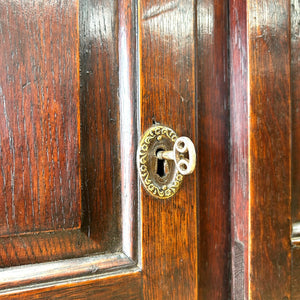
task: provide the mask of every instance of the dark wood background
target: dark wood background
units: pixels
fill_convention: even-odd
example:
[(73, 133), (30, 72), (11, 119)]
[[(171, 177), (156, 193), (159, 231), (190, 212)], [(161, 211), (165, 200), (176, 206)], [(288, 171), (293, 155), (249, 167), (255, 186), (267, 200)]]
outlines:
[(76, 1), (63, 1), (61, 6), (51, 5), (51, 1), (43, 4), (11, 1), (10, 3), (1, 3), (0, 34), (1, 38), (0, 77), (1, 84), (0, 95), (0, 162), (1, 166), (0, 195), (0, 236), (80, 227), (81, 222), (80, 195), (81, 185), (79, 171), (79, 130), (80, 132), (78, 54), (79, 40), (77, 26), (78, 11)]
[[(291, 78), (297, 80), (291, 70), (290, 34), (291, 30), (291, 11), (296, 7), (288, 1), (252, 1), (245, 3), (231, 0), (230, 7), (231, 99), (231, 190), (232, 254), (232, 299), (291, 299), (291, 195), (292, 179), (291, 174), (292, 134), (291, 129), (292, 121), (291, 117), (293, 96), (291, 96)], [(294, 14), (292, 18), (298, 18)], [(296, 64), (293, 58), (292, 64)]]
[(230, 107), (229, 99), (228, 44), (227, 40), (229, 32), (228, 23), (228, 1), (197, 1), (197, 61), (196, 76), (198, 131), (197, 141), (198, 151), (198, 171), (197, 192), (199, 196), (198, 220), (199, 232), (198, 236), (199, 244), (199, 251), (198, 256), (199, 262), (199, 299), (230, 299), (230, 293), (230, 211), (229, 140), (229, 116)]
[[(25, 1), (7, 0), (0, 4), (0, 267), (7, 267), (54, 261), (120, 251), (118, 260), (108, 265), (113, 268), (122, 264), (131, 270), (102, 279), (94, 277), (82, 282), (48, 286), (22, 294), (21, 290), (12, 292), (11, 297), (72, 298), (94, 296), (140, 299), (143, 293), (145, 299), (264, 299), (299, 299), (300, 262), (299, 242), (290, 243), (292, 223), (299, 222), (299, 88), (299, 1), (238, 1), (188, 0), (94, 1)], [(179, 193), (170, 200), (156, 201), (139, 188), (136, 175), (135, 152), (140, 135), (156, 122), (171, 127), (180, 135), (190, 136), (195, 143), (198, 158), (196, 173), (186, 178)], [(100, 271), (90, 268), (85, 275)]]

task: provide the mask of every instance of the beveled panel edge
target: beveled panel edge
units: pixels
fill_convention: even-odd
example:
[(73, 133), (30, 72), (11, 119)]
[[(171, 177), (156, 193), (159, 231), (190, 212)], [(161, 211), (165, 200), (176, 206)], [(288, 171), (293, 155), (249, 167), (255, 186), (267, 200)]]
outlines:
[(76, 283), (88, 280), (96, 279), (118, 274), (137, 272), (140, 270), (132, 260), (122, 252), (116, 252), (114, 253), (97, 255), (57, 261), (13, 267), (7, 268), (0, 270), (0, 295), (11, 293), (22, 290), (22, 291), (42, 288), (61, 284), (72, 283)]
[(138, 28), (137, 9), (137, 2), (133, 0), (118, 1), (118, 36), (119, 82), (120, 123), (120, 156), (121, 180), (122, 234), (122, 249), (124, 253), (134, 261), (140, 260), (140, 222), (139, 218), (140, 202), (136, 163), (136, 157), (138, 138), (139, 123), (138, 108), (139, 104), (138, 93), (139, 70), (138, 63), (137, 32)]
[(140, 270), (136, 268), (132, 268), (121, 272), (113, 272), (109, 274), (110, 276), (105, 275), (96, 277), (95, 276), (91, 276), (85, 280), (78, 281), (74, 280), (70, 281), (57, 282), (57, 284), (47, 285), (36, 285), (18, 289), (0, 294), (0, 299), (8, 300), (9, 299), (13, 300), (20, 299), (24, 300), (41, 299), (60, 299), (64, 298), (69, 299), (111, 299), (138, 300), (142, 299), (142, 278)]

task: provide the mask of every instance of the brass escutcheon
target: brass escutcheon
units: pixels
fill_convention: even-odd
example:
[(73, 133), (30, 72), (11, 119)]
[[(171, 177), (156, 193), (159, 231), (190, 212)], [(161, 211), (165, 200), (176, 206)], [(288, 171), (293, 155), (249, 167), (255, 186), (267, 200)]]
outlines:
[(183, 176), (192, 173), (195, 167), (196, 157), (194, 145), (190, 139), (186, 137), (182, 137), (178, 138), (177, 134), (171, 129), (167, 127), (159, 125), (155, 125), (147, 130), (140, 141), (137, 153), (137, 166), (140, 178), (144, 187), (148, 193), (157, 198), (164, 199), (172, 197), (178, 190), (183, 180)]

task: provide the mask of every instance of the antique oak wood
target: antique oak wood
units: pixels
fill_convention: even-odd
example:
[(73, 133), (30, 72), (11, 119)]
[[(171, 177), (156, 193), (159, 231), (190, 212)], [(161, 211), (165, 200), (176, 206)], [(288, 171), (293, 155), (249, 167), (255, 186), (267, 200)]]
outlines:
[[(299, 58), (300, 54), (300, 42), (299, 27), (300, 9), (299, 2), (292, 0), (291, 3), (291, 88), (292, 110), (292, 214), (293, 228), (300, 220), (300, 163), (299, 152), (300, 146), (299, 142), (300, 134), (299, 112), (300, 108), (300, 94), (299, 90), (300, 74), (300, 62)], [(300, 256), (299, 229), (296, 233), (293, 229), (293, 242), (294, 240), (292, 251), (292, 299), (300, 299)]]
[[(79, 130), (80, 121), (79, 106), (79, 94), (78, 49), (79, 45), (78, 26), (78, 3), (74, 1), (62, 1), (60, 5), (52, 5), (56, 2), (26, 2), (9, 1), (1, 4), (1, 71), (1, 98), (1, 198), (0, 221), (1, 267), (65, 258), (80, 252), (84, 240), (76, 229), (81, 225), (81, 188), (79, 164), (80, 139)], [(42, 237), (37, 243), (35, 232), (40, 232)], [(82, 240), (75, 246), (72, 241)], [(74, 230), (70, 235), (66, 229)], [(51, 232), (57, 233), (54, 237)]]
[(230, 238), (229, 169), (229, 90), (228, 65), (228, 48), (227, 44), (228, 30), (228, 1), (208, 1), (197, 1), (197, 79), (198, 127), (198, 176), (199, 214), (199, 288), (199, 299), (230, 299)]
[[(30, 1), (0, 0), (0, 11), (0, 299), (233, 299), (237, 300), (248, 299), (300, 299), (300, 235), (295, 228), (291, 246), (291, 228), (299, 223), (299, 63), (299, 1), (175, 0), (70, 0)], [(139, 138), (152, 124), (161, 124), (172, 128), (180, 135), (187, 135), (195, 142), (198, 158), (196, 172), (185, 178), (182, 187), (173, 198), (162, 200), (152, 198), (140, 186), (137, 176), (135, 156)]]
[(85, 281), (78, 282), (74, 281), (73, 283), (69, 282), (57, 282), (55, 286), (47, 287), (43, 287), (38, 290), (34, 289), (28, 289), (23, 291), (23, 293), (10, 293), (5, 295), (2, 299), (22, 299), (26, 300), (35, 299), (70, 299), (74, 300), (83, 299), (103, 299), (138, 300), (142, 299), (142, 281), (139, 272), (137, 273), (114, 275), (108, 278), (96, 278)]
[(298, 154), (300, 150), (300, 109), (300, 92), (299, 88), (300, 76), (300, 64), (299, 60), (300, 50), (300, 38), (299, 33), (300, 27), (299, 22), (300, 14), (300, 10), (299, 1), (291, 0), (291, 86), (292, 108), (292, 176), (292, 180), (293, 184), (292, 189), (292, 222), (300, 222), (300, 161)]
[[(27, 7), (27, 1), (1, 1), (1, 34), (10, 47), (3, 46), (1, 82), (2, 93), (9, 93), (2, 98), (1, 139), (2, 172), (10, 181), (1, 181), (11, 189), (1, 189), (7, 199), (1, 202), (7, 217), (3, 218), (1, 242), (0, 299), (64, 298), (75, 299), (97, 298), (112, 299), (164, 299), (168, 298), (193, 299), (198, 298), (198, 230), (197, 225), (198, 201), (196, 185), (198, 172), (188, 177), (177, 196), (167, 201), (159, 201), (148, 196), (137, 184), (135, 161), (136, 147), (140, 134), (155, 122), (173, 127), (179, 135), (188, 135), (197, 143), (197, 54), (197, 10), (195, 1), (94, 1), (34, 1)], [(31, 216), (18, 208), (16, 221), (13, 200), (30, 208)], [(31, 198), (16, 192), (20, 200), (11, 195), (15, 188), (24, 189)], [(40, 202), (50, 207), (39, 216)], [(16, 155), (22, 155), (17, 164), (18, 178), (14, 173)], [(55, 209), (55, 204), (60, 205), (52, 218), (51, 204)], [(24, 177), (24, 181), (16, 185), (12, 179), (20, 180)], [(49, 183), (36, 188), (40, 181)], [(22, 92), (27, 97), (24, 101), (29, 108), (22, 101)], [(29, 122), (21, 128), (19, 122)], [(220, 136), (216, 141), (223, 142), (224, 137)], [(44, 121), (49, 127), (41, 127)], [(35, 81), (24, 81), (27, 77)], [(220, 122), (222, 132), (225, 125)], [(10, 30), (3, 30), (4, 24)], [(8, 164), (8, 154), (12, 163)]]
[(231, 170), (232, 180), (231, 184), (232, 194), (232, 245), (233, 249), (232, 264), (233, 287), (232, 292), (233, 299), (291, 299), (291, 248), (290, 244), (291, 230), (291, 108), (290, 81), (290, 1), (248, 1), (247, 6), (240, 2), (232, 0), (230, 4), (231, 24), (230, 43), (232, 63), (231, 68), (232, 79), (231, 84), (231, 109), (232, 123), (231, 130), (232, 152)]
[[(254, 299), (282, 299), (290, 297), (290, 261), (291, 257), (290, 238), (291, 230), (290, 225), (291, 197), (291, 122), (290, 111), (291, 107), (290, 96), (290, 53), (289, 48), (290, 38), (289, 34), (290, 26), (289, 12), (290, 6), (288, 1), (266, 1), (258, 4), (252, 3), (248, 6), (249, 12), (248, 18), (249, 32), (249, 89), (250, 97), (249, 114), (250, 118), (249, 125), (249, 144), (250, 154), (249, 161), (250, 233), (250, 296)], [(268, 282), (264, 282), (263, 278), (268, 278)]]
[[(119, 132), (119, 101), (124, 99), (123, 94), (119, 94), (119, 52), (125, 51), (114, 37), (118, 37), (118, 14), (123, 15), (132, 8), (130, 2), (118, 6), (116, 1), (81, 1), (37, 1), (30, 3), (15, 1), (6, 1), (0, 5), (2, 40), (7, 41), (7, 46), (3, 45), (1, 59), (2, 72), (0, 79), (2, 90), (2, 143), (7, 146), (1, 148), (2, 175), (9, 176), (9, 188), (0, 190), (7, 196), (0, 199), (7, 217), (0, 218), (3, 223), (0, 241), (1, 270), (0, 274), (1, 298), (7, 299), (9, 294), (21, 299), (39, 297), (48, 299), (54, 297), (55, 292), (49, 292), (56, 286), (65, 286), (65, 292), (57, 293), (56, 298), (71, 297), (71, 286), (75, 287), (74, 297), (83, 298), (109, 294), (107, 286), (119, 287), (119, 291), (110, 296), (128, 295), (128, 299), (141, 299), (141, 289), (121, 290), (127, 280), (134, 276), (134, 283), (141, 284), (140, 270), (136, 267), (137, 257), (137, 215), (137, 198), (122, 201), (122, 205), (130, 208), (122, 211), (120, 180), (120, 152), (133, 153), (128, 158), (133, 161), (135, 144), (120, 143)], [(99, 279), (103, 283), (88, 292), (84, 287), (105, 274), (121, 273), (121, 279)], [(131, 229), (124, 240), (121, 239), (121, 232), (126, 226)], [(15, 221), (13, 211), (24, 217), (25, 223), (18, 217)], [(134, 28), (134, 20), (130, 20), (125, 29)], [(132, 189), (132, 196), (137, 190), (135, 183), (126, 190)], [(29, 213), (19, 205), (27, 205), (31, 204)], [(123, 184), (131, 183), (131, 178), (122, 178)], [(34, 186), (40, 182), (44, 183), (39, 189)], [(79, 95), (79, 71), (81, 71), (80, 82), (81, 89)], [(82, 288), (76, 288), (80, 282), (84, 282)], [(13, 178), (24, 182), (15, 184)], [(9, 165), (8, 154), (13, 158)], [(15, 209), (13, 200), (20, 206)], [(24, 199), (24, 190), (29, 196)], [(132, 124), (137, 121), (130, 117)], [(14, 167), (19, 175), (14, 175)], [(133, 106), (128, 111), (136, 110)], [(127, 173), (123, 172), (122, 176), (126, 177)], [(13, 190), (19, 198), (14, 197)]]
[(246, 1), (230, 0), (229, 5), (230, 35), (229, 39), (230, 55), (230, 132), (231, 158), (231, 166), (230, 170), (231, 178), (231, 210), (232, 214), (231, 221), (231, 226), (232, 284), (232, 298), (237, 300), (242, 299), (248, 299), (248, 291), (249, 269), (248, 254), (249, 236), (248, 238), (249, 227), (247, 222), (249, 214), (249, 181), (248, 152), (248, 76), (247, 19)]
[[(139, 12), (139, 29), (140, 69), (140, 96), (141, 132), (143, 132), (153, 124), (159, 123), (174, 129), (179, 136), (185, 135), (196, 141), (196, 124), (195, 53), (196, 39), (195, 30), (196, 18), (194, 2), (189, 0), (177, 1), (153, 1), (141, 0)], [(141, 189), (142, 211), (142, 263), (145, 268), (143, 272), (143, 290), (145, 299), (197, 299), (197, 219), (196, 174), (186, 177), (180, 190), (172, 199), (158, 200), (148, 195)]]
[[(121, 238), (120, 227), (120, 163), (119, 158), (120, 148), (119, 125), (119, 104), (118, 93), (119, 81), (118, 70), (119, 66), (118, 59), (118, 39), (110, 40), (118, 35), (118, 10), (117, 1), (99, 1), (89, 0), (80, 2), (80, 17), (79, 21), (80, 35), (80, 84), (81, 148), (82, 200), (82, 211), (83, 229), (91, 239), (101, 240), (102, 244), (110, 244), (109, 247), (118, 247)], [(113, 234), (114, 240), (110, 239)], [(116, 245), (111, 245), (112, 241)]]
[(0, 214), (0, 236), (80, 227), (80, 186), (79, 163), (79, 98), (78, 49), (79, 43), (77, 22), (78, 10), (76, 1), (62, 1), (62, 6), (54, 5), (50, 2), (22, 2), (12, 1), (9, 4), (1, 1), (1, 32), (1, 50), (0, 66), (1, 70), (0, 107), (1, 120), (0, 153), (1, 166), (0, 195), (1, 199)]
[(138, 102), (138, 73), (137, 58), (138, 54), (137, 50), (138, 46), (136, 41), (137, 25), (138, 22), (137, 17), (138, 7), (136, 1), (132, 0), (128, 0), (119, 5), (119, 72), (120, 106), (120, 129), (121, 141), (120, 140), (121, 175), (122, 225), (123, 252), (136, 261), (140, 259), (137, 248), (135, 243), (139, 237), (138, 230), (138, 216), (140, 209), (138, 198), (138, 182), (136, 166), (136, 154), (138, 139)]

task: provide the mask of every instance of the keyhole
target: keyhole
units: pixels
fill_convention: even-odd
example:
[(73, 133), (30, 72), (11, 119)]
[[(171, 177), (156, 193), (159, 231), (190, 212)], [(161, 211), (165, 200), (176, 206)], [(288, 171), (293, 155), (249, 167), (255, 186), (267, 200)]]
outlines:
[[(165, 159), (161, 159), (157, 158), (157, 162), (156, 171), (157, 175), (162, 178), (166, 176), (166, 174), (165, 170), (166, 164)], [(164, 151), (164, 149), (157, 149), (156, 154), (156, 156), (159, 151)]]

